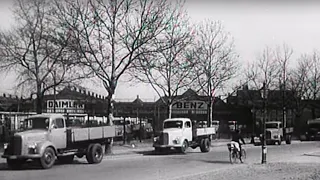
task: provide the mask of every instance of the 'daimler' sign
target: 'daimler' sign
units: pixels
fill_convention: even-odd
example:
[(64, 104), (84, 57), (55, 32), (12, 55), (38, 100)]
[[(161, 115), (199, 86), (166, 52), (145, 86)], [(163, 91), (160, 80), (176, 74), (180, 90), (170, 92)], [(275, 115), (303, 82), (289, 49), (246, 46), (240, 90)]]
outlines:
[(50, 112), (54, 110), (55, 108), (56, 112), (63, 112), (65, 111), (70, 112), (74, 112), (83, 113), (84, 111), (85, 105), (82, 103), (78, 101), (74, 100), (62, 99), (60, 99), (55, 101), (53, 100), (47, 100), (47, 110)]
[(207, 109), (207, 105), (206, 102), (202, 101), (179, 101), (175, 102), (172, 106), (172, 109), (184, 109), (182, 110), (194, 109), (205, 110)]

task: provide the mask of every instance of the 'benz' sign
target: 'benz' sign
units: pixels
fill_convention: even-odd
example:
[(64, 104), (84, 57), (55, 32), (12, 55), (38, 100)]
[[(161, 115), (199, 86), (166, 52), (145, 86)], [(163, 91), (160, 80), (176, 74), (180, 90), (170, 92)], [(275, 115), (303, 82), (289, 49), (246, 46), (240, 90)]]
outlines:
[(179, 102), (174, 102), (172, 106), (172, 109), (186, 109), (184, 110), (191, 109), (197, 109), (206, 110), (207, 108), (207, 104), (203, 101), (177, 101)]
[(84, 109), (84, 104), (74, 100), (63, 100), (59, 99), (54, 102), (54, 100), (48, 100), (47, 103), (47, 108), (49, 109), (53, 109), (55, 107), (58, 109)]

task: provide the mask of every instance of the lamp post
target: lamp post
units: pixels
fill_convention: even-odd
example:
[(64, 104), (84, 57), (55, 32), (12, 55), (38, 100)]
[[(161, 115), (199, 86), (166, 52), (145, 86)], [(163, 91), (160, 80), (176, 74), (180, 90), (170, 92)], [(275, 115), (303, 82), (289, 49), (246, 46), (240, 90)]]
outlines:
[(263, 86), (262, 92), (263, 104), (263, 120), (262, 124), (263, 128), (263, 132), (262, 141), (263, 139), (262, 146), (262, 158), (261, 162), (262, 164), (266, 164), (267, 149), (266, 144), (266, 117), (267, 109), (266, 111), (267, 104), (267, 100), (268, 92), (266, 87), (266, 83), (264, 81)]

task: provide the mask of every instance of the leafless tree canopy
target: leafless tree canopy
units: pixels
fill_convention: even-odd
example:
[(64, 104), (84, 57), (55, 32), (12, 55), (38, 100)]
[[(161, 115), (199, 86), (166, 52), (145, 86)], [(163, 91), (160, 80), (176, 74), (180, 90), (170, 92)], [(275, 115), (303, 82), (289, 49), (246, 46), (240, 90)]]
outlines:
[(233, 41), (229, 35), (224, 29), (220, 21), (214, 21), (206, 20), (197, 27), (197, 31), (196, 38), (192, 55), (196, 65), (193, 69), (193, 76), (196, 77), (196, 82), (191, 86), (197, 89), (196, 90), (209, 97), (210, 97), (209, 102), (209, 125), (212, 120), (212, 102), (212, 98), (214, 95), (214, 91), (216, 91), (223, 88), (226, 84), (236, 73), (239, 66), (237, 54), (235, 53)]
[(171, 117), (171, 107), (179, 91), (190, 84), (194, 78), (190, 76), (195, 63), (193, 60), (188, 57), (188, 49), (190, 49), (194, 38), (194, 32), (189, 24), (187, 14), (183, 11), (183, 3), (179, 3), (173, 7), (171, 12), (173, 12), (169, 17), (168, 25), (160, 35), (151, 41), (152, 45), (147, 46), (144, 51), (148, 51), (147, 49), (153, 46), (153, 49), (157, 49), (157, 51), (152, 53), (146, 53), (142, 56), (133, 64), (133, 68), (130, 72), (131, 76), (141, 82), (150, 84), (162, 100), (168, 107), (169, 113), (169, 117)]
[(37, 112), (42, 113), (42, 104), (43, 96), (47, 91), (56, 86), (64, 84), (68, 84), (82, 77), (80, 71), (75, 71), (73, 60), (75, 59), (74, 54), (67, 49), (67, 43), (69, 38), (70, 38), (63, 27), (59, 26), (56, 19), (52, 16), (55, 11), (50, 1), (44, 0), (17, 0), (14, 11), (13, 11), (16, 22), (14, 27), (10, 31), (4, 32), (0, 32), (0, 37), (1, 61), (0, 66), (2, 70), (9, 71), (13, 70), (16, 71), (19, 81), (18, 86), (23, 86), (28, 88), (37, 94)]
[[(62, 4), (57, 0), (56, 4), (59, 10), (58, 15), (69, 29), (70, 34), (72, 34), (73, 48), (81, 54), (81, 63), (88, 66), (102, 82), (108, 93), (109, 100), (111, 101), (116, 89), (119, 79), (139, 57), (143, 55), (158, 51), (162, 48), (162, 44), (158, 43), (161, 47), (152, 45), (151, 42), (157, 42), (157, 37), (161, 35), (164, 30), (169, 26), (170, 18), (173, 14), (169, 1), (165, 0), (154, 1), (144, 0), (92, 0), (86, 1), (76, 0), (68, 1)], [(112, 114), (112, 108), (108, 111)]]
[(197, 64), (194, 70), (195, 74), (197, 78), (197, 83), (194, 84), (197, 90), (208, 96), (212, 97), (212, 90), (217, 90), (223, 88), (227, 82), (229, 80), (234, 77), (239, 66), (238, 60), (238, 56), (235, 51), (233, 41), (229, 34), (225, 31), (220, 21), (214, 21), (206, 20), (200, 24), (197, 28), (198, 29), (196, 37), (196, 41), (194, 46), (194, 50), (193, 57)]

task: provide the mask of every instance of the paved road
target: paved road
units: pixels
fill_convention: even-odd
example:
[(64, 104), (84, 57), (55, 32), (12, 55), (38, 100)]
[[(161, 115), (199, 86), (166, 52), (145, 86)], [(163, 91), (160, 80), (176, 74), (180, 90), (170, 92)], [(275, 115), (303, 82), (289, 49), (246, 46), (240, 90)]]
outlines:
[[(28, 164), (24, 170), (16, 171), (7, 170), (5, 163), (0, 163), (0, 179), (3, 180), (58, 180), (74, 180), (86, 180), (93, 179), (98, 180), (102, 179), (115, 180), (140, 179), (138, 180), (168, 179), (172, 179), (219, 170), (246, 166), (249, 164), (259, 164), (261, 160), (261, 147), (249, 145), (246, 147), (247, 153), (247, 160), (245, 164), (237, 164), (231, 165), (228, 160), (228, 152), (226, 147), (215, 147), (208, 153), (201, 153), (199, 149), (189, 151), (186, 155), (174, 154), (155, 155), (150, 151), (141, 152), (137, 155), (126, 156), (113, 159), (111, 158), (106, 158), (100, 165), (88, 165), (84, 159), (76, 160), (72, 165), (57, 165), (48, 170), (38, 170), (37, 167), (32, 164)], [(293, 145), (268, 146), (268, 151), (267, 162), (276, 162), (306, 153), (310, 153), (320, 151), (320, 147), (318, 142), (293, 142)]]

